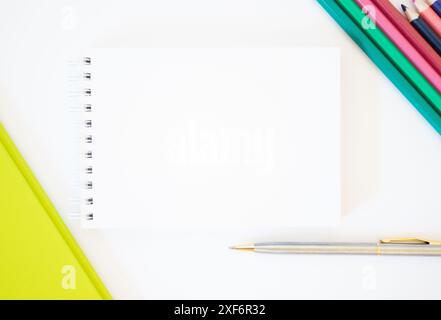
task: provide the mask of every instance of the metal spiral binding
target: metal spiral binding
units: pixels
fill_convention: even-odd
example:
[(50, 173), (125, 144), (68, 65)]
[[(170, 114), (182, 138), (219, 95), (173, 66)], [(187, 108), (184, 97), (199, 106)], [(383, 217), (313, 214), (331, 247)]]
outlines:
[[(93, 108), (92, 104), (88, 100), (92, 95), (92, 89), (87, 85), (82, 92), (86, 103), (83, 104), (84, 112), (86, 116), (84, 122), (85, 134), (84, 139), (84, 143), (86, 147), (86, 150), (83, 155), (87, 164), (85, 168), (85, 172), (86, 180), (84, 187), (85, 191), (85, 202), (84, 204), (86, 209), (84, 215), (86, 220), (90, 221), (94, 219), (93, 208), (94, 203), (94, 199), (90, 192), (93, 188), (93, 166), (91, 160), (93, 157), (93, 136), (91, 132), (93, 126), (92, 117)], [(93, 78), (91, 72), (87, 70), (81, 74), (84, 81), (89, 81)], [(83, 66), (90, 66), (92, 63), (92, 59), (89, 57), (83, 57)]]

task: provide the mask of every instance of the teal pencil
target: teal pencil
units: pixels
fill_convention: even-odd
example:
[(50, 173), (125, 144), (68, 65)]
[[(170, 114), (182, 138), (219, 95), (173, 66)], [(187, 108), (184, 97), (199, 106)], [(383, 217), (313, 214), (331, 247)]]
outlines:
[(336, 2), (335, 0), (317, 0), (320, 4), (334, 19), (359, 46), (385, 75), (390, 79), (399, 90), (413, 105), (419, 112), (441, 136), (441, 117), (428, 102), (401, 73), (383, 53), (345, 12)]

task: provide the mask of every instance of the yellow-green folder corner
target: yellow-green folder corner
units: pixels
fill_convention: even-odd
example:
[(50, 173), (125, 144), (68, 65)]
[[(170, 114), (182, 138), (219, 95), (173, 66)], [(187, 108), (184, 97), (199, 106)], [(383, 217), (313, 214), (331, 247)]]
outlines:
[(111, 296), (71, 234), (42, 188), (0, 122), (0, 299), (111, 299)]

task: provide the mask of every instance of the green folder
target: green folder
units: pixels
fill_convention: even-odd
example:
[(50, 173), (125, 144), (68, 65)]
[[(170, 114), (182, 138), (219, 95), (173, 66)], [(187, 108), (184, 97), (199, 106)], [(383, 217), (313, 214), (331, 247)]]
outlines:
[(1, 124), (0, 125), (0, 299), (111, 299), (111, 296), (90, 264), (47, 196)]
[[(394, 84), (400, 91), (414, 106), (420, 113), (432, 126), (441, 136), (441, 115), (435, 110), (441, 108), (441, 102), (440, 97), (433, 87), (426, 81), (412, 65), (409, 66), (407, 59), (400, 52), (387, 38), (380, 29), (369, 30), (371, 37), (360, 28), (362, 19), (368, 18), (353, 1), (317, 0), (322, 6), (348, 34)], [(416, 72), (415, 77), (412, 81), (399, 70), (396, 63), (402, 63), (402, 67), (406, 66), (409, 75), (412, 67)], [(387, 55), (378, 47), (380, 38), (384, 48), (389, 50)], [(343, 3), (353, 14), (354, 18), (353, 20), (343, 8)], [(426, 89), (426, 95), (422, 95), (422, 89)], [(373, 42), (373, 37), (377, 37), (377, 42)]]

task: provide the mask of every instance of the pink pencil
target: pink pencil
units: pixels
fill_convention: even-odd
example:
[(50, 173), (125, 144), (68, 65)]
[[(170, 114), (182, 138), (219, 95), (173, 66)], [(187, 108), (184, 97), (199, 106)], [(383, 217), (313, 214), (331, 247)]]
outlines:
[(417, 10), (420, 15), (431, 27), (441, 38), (441, 19), (435, 12), (427, 3), (423, 2), (420, 0), (412, 0)]
[(371, 0), (355, 0), (358, 4), (366, 13), (382, 30), (389, 38), (403, 53), (426, 78), (441, 94), (441, 77), (416, 49), (399, 31), (395, 26)]

